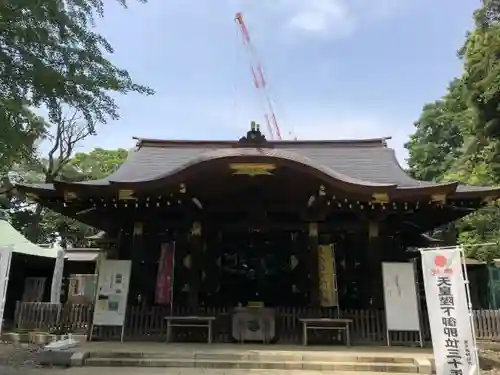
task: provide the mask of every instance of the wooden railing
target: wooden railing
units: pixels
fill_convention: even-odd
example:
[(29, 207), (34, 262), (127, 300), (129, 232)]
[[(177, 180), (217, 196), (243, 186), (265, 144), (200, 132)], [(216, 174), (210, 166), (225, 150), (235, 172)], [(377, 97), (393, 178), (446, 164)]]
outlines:
[[(92, 310), (92, 305), (61, 305), (46, 303), (32, 303), (18, 302), (16, 308), (16, 315), (15, 327), (19, 330), (36, 330), (50, 332), (60, 331), (87, 334)], [(165, 341), (166, 328), (164, 319), (169, 313), (168, 308), (159, 306), (130, 306), (127, 311), (124, 333), (127, 340), (151, 341)], [(354, 343), (383, 343), (386, 339), (385, 316), (382, 310), (350, 310), (342, 309), (340, 313), (340, 317), (353, 319), (351, 334)], [(276, 328), (280, 343), (300, 343), (301, 329), (298, 318), (306, 316), (313, 316), (334, 317), (338, 316), (336, 310), (305, 307), (295, 308), (277, 308)], [(475, 310), (473, 315), (477, 338), (483, 340), (500, 339), (500, 310)], [(217, 317), (214, 328), (214, 342), (231, 342), (231, 327), (229, 310), (225, 308), (206, 308), (196, 314), (212, 315)], [(104, 340), (114, 340), (120, 337), (121, 329), (114, 327), (96, 327), (94, 331), (94, 338)], [(405, 344), (418, 342), (418, 332), (393, 332), (390, 337), (393, 343)], [(177, 332), (179, 341), (197, 341), (206, 340), (206, 332), (186, 331)], [(311, 336), (311, 343), (332, 343), (338, 339), (330, 334), (322, 336), (321, 332)], [(422, 332), (424, 341), (430, 341), (429, 327), (425, 313)], [(177, 315), (191, 315), (195, 313), (186, 308), (177, 307), (173, 313)]]
[(66, 333), (69, 332), (86, 334), (88, 329), (88, 323), (90, 320), (92, 309), (92, 305), (85, 305), (69, 304), (65, 305), (40, 302), (22, 302), (18, 301), (16, 305), (15, 314), (15, 328), (22, 331), (27, 330), (35, 330), (53, 333), (62, 332)]

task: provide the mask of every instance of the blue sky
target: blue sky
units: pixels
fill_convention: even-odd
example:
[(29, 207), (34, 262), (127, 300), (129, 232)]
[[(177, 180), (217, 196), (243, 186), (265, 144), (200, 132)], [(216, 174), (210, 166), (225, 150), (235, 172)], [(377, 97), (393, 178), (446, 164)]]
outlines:
[(400, 163), (407, 157), (403, 146), (424, 103), (438, 99), (451, 79), (460, 74), (461, 64), (455, 53), (463, 42), (466, 31), (472, 27), (472, 13), (480, 1), (454, 0), (170, 0), (149, 0), (148, 4), (131, 3), (127, 11), (116, 5), (109, 6), (104, 19), (98, 22), (98, 30), (107, 37), (116, 50), (112, 60), (119, 66), (127, 69), (137, 82), (149, 85), (158, 92), (152, 98), (135, 95), (116, 97), (121, 109), (121, 119), (99, 127), (99, 134), (85, 142), (79, 150), (84, 151), (96, 147), (112, 148), (133, 146), (132, 136), (177, 139), (237, 139), (247, 130), (250, 120), (255, 119), (262, 122), (263, 116), (258, 95), (253, 86), (249, 68), (249, 61), (237, 32), (233, 13), (241, 10), (263, 63), (282, 133), (286, 138), (291, 131), (301, 139), (329, 139), (392, 136), (391, 146), (396, 149)]

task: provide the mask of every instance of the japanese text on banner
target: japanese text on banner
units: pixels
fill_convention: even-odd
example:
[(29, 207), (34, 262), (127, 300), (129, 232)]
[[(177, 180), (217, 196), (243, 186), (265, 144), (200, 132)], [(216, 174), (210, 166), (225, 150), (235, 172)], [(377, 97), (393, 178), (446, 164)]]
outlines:
[(422, 268), (432, 341), (436, 365), (436, 375), (470, 375), (477, 374), (478, 367), (470, 317), (467, 305), (467, 294), (465, 284), (465, 278), (463, 269), (460, 249), (455, 248), (443, 250), (427, 250), (422, 252)]

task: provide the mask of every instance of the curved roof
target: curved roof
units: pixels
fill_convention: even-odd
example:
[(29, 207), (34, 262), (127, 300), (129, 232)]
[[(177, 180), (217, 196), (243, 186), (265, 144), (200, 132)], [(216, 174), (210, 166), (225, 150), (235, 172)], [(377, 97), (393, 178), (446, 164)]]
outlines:
[(444, 183), (435, 183), (416, 180), (412, 178), (402, 169), (395, 156), (395, 151), (386, 145), (386, 137), (377, 139), (328, 141), (269, 141), (262, 145), (250, 147), (244, 144), (233, 141), (168, 141), (152, 139), (139, 139), (137, 149), (129, 154), (127, 161), (116, 171), (104, 179), (71, 184), (63, 183), (23, 186), (29, 189), (44, 191), (57, 190), (58, 186), (71, 186), (86, 189), (109, 187), (122, 187), (133, 188), (134, 185), (151, 183), (160, 180), (167, 180), (202, 167), (207, 163), (225, 160), (241, 159), (245, 161), (267, 161), (306, 169), (328, 182), (346, 187), (375, 192), (382, 190), (403, 195), (421, 194), (454, 194), (466, 196), (500, 195), (500, 189), (489, 187), (464, 186), (454, 182)]
[(44, 248), (33, 243), (28, 240), (5, 220), (0, 219), (0, 248), (10, 248), (14, 252), (27, 255), (38, 256), (52, 258), (57, 258), (58, 249), (52, 248)]

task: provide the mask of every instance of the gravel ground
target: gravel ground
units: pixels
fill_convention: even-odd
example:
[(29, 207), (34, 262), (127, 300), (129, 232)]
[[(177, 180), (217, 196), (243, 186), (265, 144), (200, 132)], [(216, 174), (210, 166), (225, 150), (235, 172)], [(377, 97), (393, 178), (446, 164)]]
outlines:
[(31, 371), (40, 367), (37, 363), (36, 358), (40, 350), (39, 346), (30, 345), (24, 344), (16, 345), (9, 343), (0, 343), (0, 375), (19, 374), (19, 370), (23, 370), (21, 374), (28, 374), (30, 369)]
[(491, 375), (500, 375), (500, 348), (490, 349), (483, 349), (485, 348), (479, 350), (480, 361), (481, 369), (482, 369), (481, 373)]

